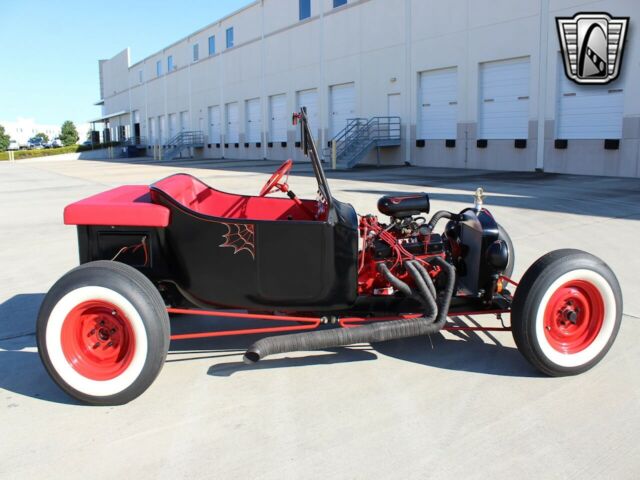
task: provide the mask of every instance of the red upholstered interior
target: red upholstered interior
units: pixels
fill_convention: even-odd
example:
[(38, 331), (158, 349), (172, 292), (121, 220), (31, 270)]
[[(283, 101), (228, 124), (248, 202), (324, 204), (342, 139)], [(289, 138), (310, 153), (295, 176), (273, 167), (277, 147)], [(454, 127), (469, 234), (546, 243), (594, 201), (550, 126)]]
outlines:
[[(192, 176), (184, 174), (178, 174), (166, 178), (157, 182), (152, 185), (153, 189), (160, 190), (190, 210), (206, 215), (224, 218), (261, 220), (316, 220), (315, 216), (318, 206), (316, 200), (302, 200), (302, 203), (315, 215), (311, 215), (289, 198), (248, 196), (231, 194), (213, 189)], [(152, 189), (152, 198), (155, 202), (157, 193)]]

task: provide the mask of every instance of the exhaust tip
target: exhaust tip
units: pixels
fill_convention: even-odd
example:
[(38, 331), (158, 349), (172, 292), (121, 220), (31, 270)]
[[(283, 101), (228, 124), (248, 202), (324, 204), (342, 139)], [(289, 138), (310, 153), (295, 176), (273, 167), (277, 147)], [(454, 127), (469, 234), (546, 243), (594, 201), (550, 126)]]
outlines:
[(250, 365), (254, 364), (260, 360), (260, 356), (257, 352), (253, 351), (246, 351), (244, 355), (243, 360), (245, 364)]

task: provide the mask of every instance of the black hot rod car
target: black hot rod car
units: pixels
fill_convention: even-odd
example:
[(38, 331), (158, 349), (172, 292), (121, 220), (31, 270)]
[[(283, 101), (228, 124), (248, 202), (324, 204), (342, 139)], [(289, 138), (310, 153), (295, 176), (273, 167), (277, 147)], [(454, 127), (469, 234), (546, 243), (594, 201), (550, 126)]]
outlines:
[[(289, 333), (261, 338), (247, 349), (244, 361), (256, 362), (271, 354), (319, 349), (426, 335), (443, 330), (512, 330), (518, 348), (533, 366), (548, 375), (570, 375), (585, 371), (601, 360), (613, 343), (621, 322), (622, 302), (620, 286), (610, 268), (598, 258), (577, 250), (558, 250), (542, 256), (526, 272), (518, 285), (511, 278), (515, 251), (508, 234), (484, 206), (481, 188), (476, 193), (474, 206), (457, 213), (441, 210), (426, 219), (431, 206), (427, 193), (387, 196), (379, 199), (378, 210), (390, 218), (385, 224), (373, 215), (358, 216), (352, 206), (333, 198), (303, 109), (293, 117), (301, 129), (301, 147), (309, 157), (318, 184), (317, 199), (299, 199), (287, 184), (292, 161), (285, 161), (255, 197), (219, 191), (186, 174), (173, 175), (150, 185), (122, 186), (67, 206), (64, 213), (65, 224), (77, 225), (80, 265), (66, 274), (50, 289), (42, 304), (37, 321), (37, 340), (40, 357), (53, 380), (72, 397), (89, 404), (125, 404), (143, 393), (161, 371), (171, 340), (246, 334)], [(169, 315), (189, 314), (271, 321), (268, 327), (171, 334)], [(450, 316), (510, 313), (510, 327), (487, 327), (448, 322)], [(266, 196), (279, 189), (287, 197), (275, 198)]]

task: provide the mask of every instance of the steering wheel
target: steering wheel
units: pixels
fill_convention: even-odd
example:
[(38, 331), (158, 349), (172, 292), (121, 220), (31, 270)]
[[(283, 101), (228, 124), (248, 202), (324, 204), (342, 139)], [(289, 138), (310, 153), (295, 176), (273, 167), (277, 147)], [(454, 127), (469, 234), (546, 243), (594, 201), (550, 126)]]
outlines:
[[(289, 191), (288, 184), (287, 182), (289, 173), (293, 165), (293, 161), (290, 159), (288, 159), (274, 172), (270, 178), (265, 184), (261, 190), (259, 194), (260, 197), (263, 197), (271, 193), (276, 190), (279, 190), (285, 193)], [(284, 182), (280, 183), (280, 182), (285, 175), (287, 177)]]

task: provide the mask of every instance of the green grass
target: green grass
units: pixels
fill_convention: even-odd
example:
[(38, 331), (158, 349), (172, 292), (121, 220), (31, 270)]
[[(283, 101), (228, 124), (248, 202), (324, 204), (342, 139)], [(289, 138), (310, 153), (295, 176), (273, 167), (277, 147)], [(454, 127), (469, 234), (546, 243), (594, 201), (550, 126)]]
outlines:
[[(91, 147), (87, 147), (80, 145), (74, 145), (70, 146), (57, 148), (30, 150), (22, 150), (14, 151), (14, 157), (16, 160), (20, 159), (37, 157), (57, 155), (68, 153), (73, 153), (91, 150)], [(9, 152), (0, 152), (0, 160), (9, 160)]]

